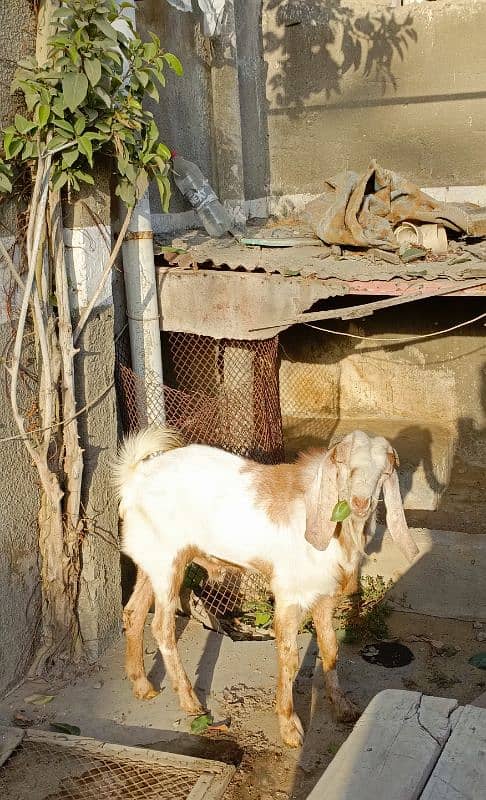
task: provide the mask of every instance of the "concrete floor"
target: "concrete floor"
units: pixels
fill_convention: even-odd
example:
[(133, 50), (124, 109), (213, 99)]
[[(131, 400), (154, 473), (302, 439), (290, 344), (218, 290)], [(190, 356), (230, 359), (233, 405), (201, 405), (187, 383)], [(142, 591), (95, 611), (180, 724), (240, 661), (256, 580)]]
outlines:
[[(217, 721), (231, 717), (227, 732), (198, 736), (190, 735), (190, 722), (179, 709), (174, 693), (168, 684), (148, 626), (146, 632), (146, 665), (156, 686), (161, 686), (161, 694), (150, 702), (135, 701), (123, 673), (123, 641), (119, 641), (91, 672), (64, 686), (40, 682), (22, 684), (0, 704), (0, 723), (20, 722), (47, 729), (52, 721), (78, 725), (82, 734), (118, 743), (146, 745), (159, 749), (218, 759), (240, 765), (224, 800), (267, 800), (271, 798), (304, 800), (350, 731), (349, 726), (336, 723), (323, 691), (323, 680), (315, 642), (309, 634), (299, 636), (301, 666), (295, 689), (295, 702), (307, 733), (302, 751), (293, 751), (281, 746), (273, 706), (276, 675), (274, 641), (238, 642), (205, 629), (195, 621), (179, 618), (180, 651), (189, 675)], [(432, 694), (453, 697), (462, 703), (470, 701), (485, 689), (486, 675), (468, 664), (469, 655), (484, 648), (475, 638), (477, 632), (471, 623), (435, 619), (414, 614), (393, 613), (390, 623), (391, 633), (409, 646), (415, 657), (411, 664), (403, 668), (389, 669), (369, 664), (360, 657), (359, 646), (342, 645), (340, 653), (339, 668), (342, 684), (362, 709), (379, 690), (386, 688), (413, 688)], [(54, 695), (54, 699), (45, 706), (36, 706), (25, 700), (35, 693)], [(449, 656), (440, 656), (429, 640), (440, 640), (449, 647)]]

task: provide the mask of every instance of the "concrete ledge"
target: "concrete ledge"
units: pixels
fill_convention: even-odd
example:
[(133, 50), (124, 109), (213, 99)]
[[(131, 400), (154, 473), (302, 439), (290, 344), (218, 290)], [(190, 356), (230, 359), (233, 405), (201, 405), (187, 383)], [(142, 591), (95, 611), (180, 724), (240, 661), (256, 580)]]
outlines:
[(417, 800), (435, 766), (452, 727), (451, 714), (457, 707), (457, 701), (452, 699), (429, 697), (416, 692), (396, 690), (386, 690), (375, 696), (357, 723), (351, 735), (345, 742), (309, 796), (308, 800), (392, 800)]
[(482, 589), (486, 572), (486, 537), (482, 535), (470, 535), (447, 531), (412, 529), (412, 533), (420, 552), (414, 563), (409, 565), (388, 534), (378, 533), (371, 542), (368, 549), (369, 554), (364, 564), (363, 573), (372, 576), (381, 575), (395, 584), (390, 593), (390, 598), (397, 610), (445, 618), (451, 618), (469, 621), (486, 621), (486, 594)]

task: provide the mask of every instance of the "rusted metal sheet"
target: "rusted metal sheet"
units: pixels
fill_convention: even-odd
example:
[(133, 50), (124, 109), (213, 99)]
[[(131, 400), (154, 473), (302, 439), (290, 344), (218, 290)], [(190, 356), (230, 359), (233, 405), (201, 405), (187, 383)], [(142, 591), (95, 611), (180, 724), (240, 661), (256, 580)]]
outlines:
[[(195, 230), (180, 236), (173, 242), (173, 246), (185, 250), (180, 255), (181, 263), (192, 263), (207, 269), (231, 271), (259, 272), (287, 277), (312, 277), (322, 280), (335, 280), (345, 282), (365, 282), (412, 281), (418, 278), (428, 281), (447, 279), (457, 281), (486, 277), (486, 248), (479, 253), (485, 260), (472, 252), (450, 254), (449, 260), (419, 260), (407, 263), (391, 263), (385, 260), (374, 260), (369, 253), (346, 254), (337, 257), (328, 246), (301, 245), (289, 248), (246, 247), (229, 238), (214, 241)], [(171, 260), (175, 267), (179, 263), (177, 254)]]
[(338, 282), (311, 281), (303, 278), (284, 278), (279, 275), (248, 274), (205, 270), (194, 271), (160, 267), (157, 272), (161, 329), (169, 331), (179, 331), (221, 338), (254, 340), (269, 338), (289, 326), (284, 325), (276, 329), (251, 332), (251, 328), (265, 328), (304, 311), (312, 306), (317, 300), (347, 293), (347, 288)]
[[(185, 270), (172, 267), (157, 269), (161, 329), (223, 338), (244, 339), (266, 339), (287, 328), (316, 302), (334, 296), (359, 295), (403, 297), (434, 293), (458, 296), (462, 294), (486, 295), (486, 282), (480, 286), (472, 286), (465, 282), (463, 289), (460, 282), (444, 279), (433, 281), (416, 280), (372, 281), (344, 281), (248, 273), (223, 272), (211, 270)], [(305, 320), (311, 322), (311, 315), (306, 315)], [(350, 296), (349, 305), (354, 305)], [(361, 307), (364, 315), (366, 307)]]

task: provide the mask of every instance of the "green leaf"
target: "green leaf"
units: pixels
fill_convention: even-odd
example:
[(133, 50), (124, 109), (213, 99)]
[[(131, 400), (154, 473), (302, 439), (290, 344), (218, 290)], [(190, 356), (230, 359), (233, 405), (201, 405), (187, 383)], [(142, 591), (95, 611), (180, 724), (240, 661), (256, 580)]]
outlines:
[(74, 127), (74, 131), (78, 137), (81, 135), (85, 129), (86, 125), (86, 121), (84, 117), (79, 117), (75, 122)]
[(158, 143), (156, 153), (160, 156), (167, 161), (171, 159), (172, 155), (171, 156), (171, 152), (169, 149), (166, 145), (162, 143)]
[(51, 19), (56, 20), (63, 18), (65, 19), (73, 16), (73, 11), (65, 7), (61, 7), (51, 12)]
[(20, 153), (22, 149), (24, 144), (24, 140), (17, 136), (13, 136), (10, 140), (7, 147), (4, 140), (5, 155), (6, 159), (11, 159), (16, 157)]
[(95, 181), (92, 175), (89, 173), (79, 170), (75, 170), (74, 172), (74, 176), (80, 181), (86, 183), (90, 185), (94, 185)]
[(22, 159), (25, 160), (32, 158), (34, 150), (34, 142), (29, 140), (27, 140), (24, 145), (22, 153)]
[(36, 89), (24, 82), (22, 82), (22, 90), (24, 94), (25, 103), (28, 111), (31, 112), (39, 98), (39, 93)]
[(169, 205), (171, 193), (171, 188), (169, 179), (165, 176), (158, 174), (155, 176), (159, 191), (163, 212), (167, 213), (169, 209)]
[(134, 188), (132, 184), (127, 180), (123, 179), (118, 184), (115, 190), (115, 194), (120, 197), (125, 204), (130, 207), (135, 205), (136, 201), (136, 197)]
[(86, 97), (88, 89), (88, 78), (82, 73), (78, 73), (70, 72), (65, 74), (62, 80), (62, 85), (64, 97), (67, 107), (73, 112), (79, 107)]
[(272, 618), (271, 613), (267, 612), (257, 611), (255, 615), (255, 625), (258, 627), (265, 627), (270, 622)]
[(5, 173), (0, 171), (0, 192), (6, 193), (10, 193), (12, 190), (12, 184), (9, 178)]
[(183, 67), (179, 59), (174, 54), (170, 53), (165, 53), (163, 57), (171, 69), (179, 76), (183, 76)]
[(101, 79), (102, 71), (102, 67), (101, 63), (98, 59), (94, 58), (93, 59), (85, 60), (84, 65), (84, 69), (90, 83), (93, 87), (97, 85)]
[(51, 184), (52, 191), (57, 192), (61, 190), (63, 186), (67, 183), (68, 179), (68, 174), (65, 172), (56, 172), (53, 176)]
[(36, 705), (45, 705), (51, 702), (55, 697), (54, 695), (32, 694), (34, 695), (29, 696), (25, 698), (25, 702)]
[(31, 131), (37, 127), (37, 122), (27, 120), (26, 118), (19, 114), (15, 114), (15, 127), (20, 133), (25, 134)]
[(48, 146), (48, 150), (52, 152), (63, 145), (67, 144), (69, 140), (65, 135), (55, 135), (49, 142)]
[(111, 41), (116, 41), (117, 37), (117, 31), (103, 16), (99, 15), (94, 15), (93, 20), (98, 29)]
[(78, 138), (78, 144), (80, 152), (84, 154), (87, 157), (89, 165), (93, 167), (93, 155), (92, 142), (90, 137), (83, 135)]
[(75, 725), (71, 725), (66, 723), (51, 723), (50, 728), (52, 731), (66, 734), (78, 736), (82, 733), (79, 727)]
[(146, 71), (141, 70), (137, 70), (134, 74), (137, 79), (144, 89), (146, 87), (149, 81), (149, 76)]
[(70, 168), (75, 162), (79, 156), (79, 151), (77, 148), (72, 150), (67, 150), (63, 152), (62, 161), (62, 168)]
[(197, 716), (191, 723), (191, 732), (194, 734), (200, 734), (207, 730), (207, 728), (213, 723), (213, 718), (211, 714), (208, 713)]
[(38, 122), (40, 128), (45, 127), (50, 117), (51, 109), (49, 105), (41, 103), (38, 107), (37, 112)]
[(343, 500), (337, 502), (333, 509), (331, 517), (331, 521), (336, 522), (342, 522), (351, 514), (351, 510), (347, 501)]
[(158, 90), (154, 83), (150, 80), (146, 87), (146, 92), (150, 97), (158, 102), (160, 99), (160, 95)]
[(100, 86), (96, 86), (94, 90), (95, 92), (100, 98), (107, 106), (107, 107), (111, 107), (112, 100), (108, 93)]
[(74, 133), (74, 129), (72, 125), (64, 119), (60, 119), (55, 121), (55, 127), (67, 132), (71, 135), (75, 134)]

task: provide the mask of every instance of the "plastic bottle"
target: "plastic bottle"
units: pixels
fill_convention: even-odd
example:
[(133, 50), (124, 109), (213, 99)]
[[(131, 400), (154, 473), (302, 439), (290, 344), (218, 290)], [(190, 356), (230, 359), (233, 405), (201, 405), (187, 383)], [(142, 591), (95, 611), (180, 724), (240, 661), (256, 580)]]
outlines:
[(232, 230), (233, 223), (229, 215), (218, 199), (214, 191), (198, 166), (173, 152), (173, 173), (175, 182), (180, 192), (194, 208), (209, 235), (217, 238)]

